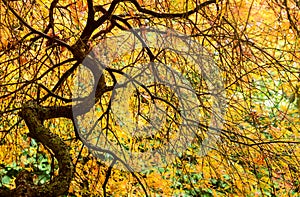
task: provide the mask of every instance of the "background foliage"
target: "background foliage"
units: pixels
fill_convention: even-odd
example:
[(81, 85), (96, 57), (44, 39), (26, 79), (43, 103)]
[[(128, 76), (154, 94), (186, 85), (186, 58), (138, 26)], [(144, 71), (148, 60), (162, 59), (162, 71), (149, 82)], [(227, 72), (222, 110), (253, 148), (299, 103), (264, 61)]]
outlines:
[[(72, 175), (66, 188), (56, 194), (71, 196), (257, 196), (299, 196), (300, 182), (299, 144), (300, 76), (300, 0), (210, 0), (206, 1), (182, 0), (95, 0), (79, 1), (67, 0), (63, 1), (25, 0), (1, 0), (0, 5), (0, 140), (0, 177), (1, 195), (10, 190), (17, 192), (25, 183), (35, 189), (27, 194), (33, 197), (35, 192), (43, 190), (43, 186), (55, 182), (61, 171), (59, 156), (45, 142), (34, 135), (36, 131), (30, 131), (30, 118), (24, 114), (28, 108), (35, 109), (41, 118), (43, 136), (63, 142), (69, 148), (66, 154), (70, 158)], [(79, 65), (89, 51), (105, 38), (129, 29), (139, 27), (170, 28), (194, 38), (209, 52), (214, 59), (224, 78), (226, 111), (224, 125), (216, 145), (204, 156), (199, 157), (191, 147), (172, 162), (163, 167), (159, 167), (139, 172), (129, 172), (116, 168), (112, 168), (117, 159), (108, 165), (90, 149), (83, 145), (73, 125), (73, 119), (67, 114), (70, 106), (75, 105), (72, 101), (72, 81)], [(109, 109), (109, 101), (114, 78), (119, 79), (123, 68), (117, 66), (121, 61), (134, 66), (140, 61), (149, 61), (149, 55), (143, 50), (140, 55), (130, 54), (109, 67), (105, 73), (105, 80), (99, 90), (101, 95), (96, 99), (100, 115), (107, 112), (102, 124), (121, 137), (122, 129), (114, 124), (113, 114)], [(206, 90), (204, 81), (199, 78), (199, 73), (185, 74), (202, 100)], [(169, 64), (183, 62), (180, 58), (167, 53), (164, 61)], [(210, 109), (203, 100), (200, 111), (210, 113)], [(19, 183), (23, 172), (30, 172), (26, 182)], [(139, 104), (146, 105), (152, 98), (142, 97), (147, 101), (138, 100)], [(36, 106), (29, 106), (27, 101), (36, 101)], [(160, 135), (153, 138), (152, 143), (164, 137)], [(159, 96), (171, 95), (165, 89)], [(180, 63), (183, 70), (187, 65)], [(38, 128), (36, 124), (31, 128)]]

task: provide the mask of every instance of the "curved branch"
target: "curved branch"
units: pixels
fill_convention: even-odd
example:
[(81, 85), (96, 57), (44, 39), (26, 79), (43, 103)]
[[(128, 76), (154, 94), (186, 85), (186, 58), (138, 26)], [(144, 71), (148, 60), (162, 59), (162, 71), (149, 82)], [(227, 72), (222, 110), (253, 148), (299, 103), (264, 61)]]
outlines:
[(135, 0), (127, 0), (130, 2), (134, 4), (138, 11), (144, 13), (144, 14), (148, 14), (154, 17), (161, 18), (179, 18), (186, 17), (195, 13), (204, 7), (205, 7), (211, 4), (216, 3), (216, 0), (209, 0), (200, 4), (193, 9), (189, 11), (181, 13), (161, 13), (155, 12), (151, 10), (146, 9), (141, 7), (139, 3)]
[(63, 41), (54, 37), (52, 37), (42, 32), (37, 30), (32, 27), (25, 21), (24, 21), (22, 17), (18, 15), (14, 9), (8, 4), (7, 0), (3, 0), (4, 3), (7, 7), (20, 22), (25, 26), (32, 32), (46, 38), (50, 40), (52, 40), (65, 47), (71, 51), (73, 51), (73, 48), (69, 45)]
[(50, 197), (55, 196), (59, 196), (67, 193), (72, 178), (73, 172), (73, 166), (71, 156), (69, 152), (69, 148), (58, 135), (51, 133), (43, 124), (43, 120), (41, 117), (42, 112), (44, 109), (39, 105), (35, 102), (31, 101), (24, 104), (23, 109), (18, 113), (24, 120), (29, 130), (28, 136), (33, 138), (40, 142), (45, 146), (49, 148), (54, 154), (58, 162), (59, 168), (59, 173), (50, 183), (42, 185), (33, 185), (32, 177), (28, 171), (24, 171), (19, 174), (15, 182), (16, 184), (16, 188), (10, 191), (0, 191), (0, 196), (4, 195), (11, 196), (27, 196), (31, 197), (40, 196)]

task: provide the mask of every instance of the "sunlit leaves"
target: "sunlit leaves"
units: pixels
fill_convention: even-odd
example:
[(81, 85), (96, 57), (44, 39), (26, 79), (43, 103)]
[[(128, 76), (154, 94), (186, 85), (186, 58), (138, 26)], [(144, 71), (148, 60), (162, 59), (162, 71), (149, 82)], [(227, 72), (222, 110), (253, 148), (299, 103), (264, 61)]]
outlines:
[[(199, 132), (199, 138), (192, 141), (187, 148), (172, 161), (159, 168), (153, 168), (143, 171), (137, 175), (150, 193), (159, 196), (299, 196), (299, 113), (300, 109), (299, 58), (299, 1), (250, 1), (246, 0), (224, 1), (220, 0), (188, 16), (160, 18), (138, 11), (133, 3), (128, 1), (118, 3), (113, 11), (113, 15), (91, 34), (96, 37), (87, 41), (87, 46), (91, 48), (101, 41), (104, 37), (119, 33), (122, 29), (152, 27), (160, 29), (171, 28), (192, 36), (213, 55), (216, 62), (221, 71), (220, 76), (225, 79), (226, 97), (222, 98), (227, 107), (224, 125), (216, 144), (206, 156), (198, 156), (199, 144), (208, 135)], [(57, 163), (51, 150), (27, 136), (27, 128), (18, 116), (18, 109), (26, 100), (37, 100), (44, 106), (59, 106), (71, 103), (72, 94), (77, 99), (74, 103), (79, 103), (93, 90), (89, 87), (93, 82), (90, 71), (74, 70), (67, 79), (59, 80), (72, 68), (74, 61), (65, 61), (73, 56), (66, 46), (62, 46), (54, 39), (58, 39), (71, 46), (78, 40), (87, 23), (88, 13), (88, 1), (38, 1), (7, 1), (21, 19), (20, 21), (1, 1), (0, 14), (0, 97), (1, 105), (0, 130), (1, 144), (0, 165), (1, 186), (14, 187), (13, 181), (22, 168), (34, 173), (34, 184), (44, 184), (58, 174)], [(94, 107), (94, 113), (85, 115), (85, 119), (78, 120), (90, 128), (82, 131), (82, 135), (88, 136), (93, 144), (97, 144), (99, 140), (110, 141), (131, 152), (145, 152), (161, 147), (171, 139), (175, 139), (178, 126), (182, 119), (177, 111), (178, 98), (170, 88), (157, 85), (136, 88), (128, 98), (128, 106), (118, 106), (122, 110), (134, 115), (130, 126), (118, 118), (113, 111), (109, 111), (110, 101), (113, 96), (112, 92), (105, 93)], [(70, 147), (70, 151), (76, 170), (69, 192), (75, 195), (98, 195), (103, 193), (103, 186), (112, 156), (94, 152), (83, 146), (80, 140), (75, 140), (74, 126), (70, 120), (59, 118), (45, 121), (44, 125), (52, 132), (60, 136)], [(151, 49), (164, 64), (179, 65), (176, 69), (189, 81), (197, 94), (201, 106), (199, 110), (199, 119), (206, 127), (210, 123), (209, 119), (212, 107), (209, 102), (212, 97), (208, 93), (209, 83), (199, 72), (193, 69), (193, 62), (183, 58), (174, 52), (166, 51), (160, 54), (155, 49)], [(141, 185), (133, 175), (119, 169), (112, 169), (106, 188), (107, 195), (118, 196), (130, 195), (135, 196), (144, 196)], [(152, 10), (157, 13), (179, 13), (193, 9), (202, 2), (188, 1), (168, 1), (164, 0), (150, 1), (137, 0), (142, 9)], [(167, 113), (158, 122), (166, 126), (162, 129), (158, 129), (144, 136), (132, 137), (125, 132), (125, 128), (134, 128), (135, 124), (147, 125), (155, 108)], [(138, 64), (145, 64), (150, 60), (146, 50), (133, 51), (113, 60), (111, 67), (125, 71), (124, 67), (134, 67)], [(113, 1), (93, 1), (94, 6), (103, 6), (95, 14), (95, 20), (101, 18), (109, 8)], [(119, 80), (122, 76), (121, 72), (114, 75), (105, 71), (107, 85), (114, 85), (114, 80)], [(78, 79), (78, 93), (74, 92), (74, 77), (78, 72), (82, 72), (82, 78)], [(92, 117), (98, 117), (97, 126), (93, 128)], [(33, 33), (26, 25), (41, 33)], [(175, 109), (169, 107), (168, 102), (176, 105)], [(153, 99), (153, 94), (165, 101)], [(117, 48), (112, 44), (108, 50)], [(144, 31), (141, 35), (145, 37), (148, 33)]]

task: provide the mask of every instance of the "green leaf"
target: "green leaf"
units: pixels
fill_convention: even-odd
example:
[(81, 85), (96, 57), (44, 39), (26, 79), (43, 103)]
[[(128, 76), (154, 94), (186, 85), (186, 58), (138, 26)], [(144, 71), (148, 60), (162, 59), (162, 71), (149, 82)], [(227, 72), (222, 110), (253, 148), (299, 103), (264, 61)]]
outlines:
[(11, 178), (9, 176), (5, 175), (6, 176), (2, 177), (2, 184), (10, 184)]

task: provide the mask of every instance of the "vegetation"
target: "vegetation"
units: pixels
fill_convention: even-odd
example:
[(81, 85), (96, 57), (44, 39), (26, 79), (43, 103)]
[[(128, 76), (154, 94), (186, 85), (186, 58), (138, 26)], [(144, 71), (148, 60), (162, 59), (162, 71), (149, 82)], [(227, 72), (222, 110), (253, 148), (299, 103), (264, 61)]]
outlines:
[(296, 0), (202, 0), (198, 1), (168, 0), (77, 0), (53, 1), (37, 0), (1, 0), (0, 6), (0, 196), (300, 196), (300, 190), (300, 111), (300, 1)]

